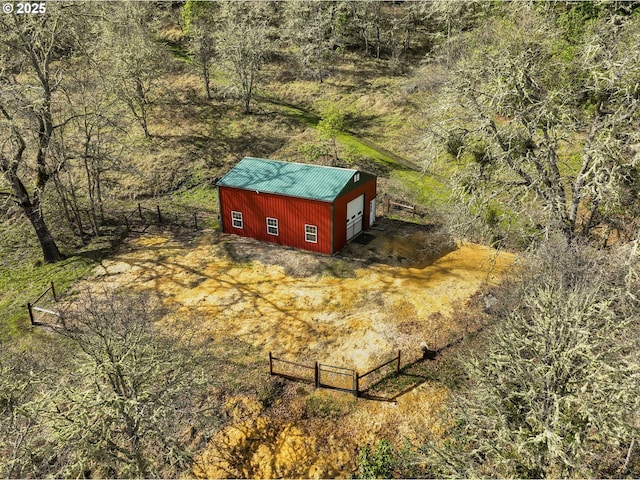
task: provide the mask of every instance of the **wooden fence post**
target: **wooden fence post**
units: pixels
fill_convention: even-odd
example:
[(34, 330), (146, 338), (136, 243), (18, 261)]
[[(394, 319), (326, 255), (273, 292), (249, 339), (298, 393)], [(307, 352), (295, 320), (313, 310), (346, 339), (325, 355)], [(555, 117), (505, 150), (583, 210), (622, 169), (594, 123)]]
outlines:
[(359, 374), (356, 370), (354, 380), (354, 394), (357, 398), (359, 395)]
[(315, 365), (314, 380), (314, 384), (315, 388), (318, 388), (319, 386), (319, 365), (317, 361), (316, 360)]
[(32, 311), (32, 307), (31, 303), (27, 303), (28, 310), (30, 319), (30, 323), (33, 327), (34, 323), (34, 320)]
[(270, 375), (273, 375), (273, 362), (272, 353), (270, 350), (269, 355), (269, 371)]
[(158, 221), (159, 224), (162, 224), (162, 217), (160, 207), (158, 203), (157, 207)]
[(401, 356), (401, 350), (398, 351), (397, 364), (397, 368), (396, 372), (399, 376), (400, 372)]
[(194, 222), (196, 232), (198, 230), (197, 213), (198, 212), (194, 212), (193, 216), (194, 218)]
[(130, 230), (127, 216), (125, 214), (124, 218), (127, 234), (129, 231)]
[(57, 302), (57, 298), (55, 289), (53, 281), (51, 281), (51, 287), (50, 287), (52, 291), (54, 302)]
[(143, 216), (142, 212), (141, 205), (142, 204), (138, 203), (138, 209), (139, 215), (141, 219), (142, 220), (143, 220)]

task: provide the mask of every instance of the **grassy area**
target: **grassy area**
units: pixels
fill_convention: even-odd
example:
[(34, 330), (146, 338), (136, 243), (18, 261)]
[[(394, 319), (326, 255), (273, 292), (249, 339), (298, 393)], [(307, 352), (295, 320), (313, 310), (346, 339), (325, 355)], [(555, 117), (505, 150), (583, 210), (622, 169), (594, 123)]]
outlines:
[(301, 107), (292, 105), (278, 99), (268, 96), (259, 96), (259, 100), (278, 107), (281, 112), (286, 115), (297, 120), (303, 124), (309, 127), (315, 128), (319, 122), (321, 118), (320, 116), (313, 113), (308, 110)]
[(184, 223), (190, 224), (190, 219), (187, 215), (194, 215), (194, 228), (197, 221), (198, 229), (218, 227), (218, 191), (206, 182), (195, 187), (174, 192), (160, 201), (163, 203), (162, 208), (166, 209), (173, 214)]
[[(390, 99), (400, 79), (380, 70), (382, 64), (367, 60), (367, 74), (349, 64), (357, 58), (344, 58), (344, 65), (338, 67), (331, 79), (323, 84), (310, 81), (278, 82), (275, 75), (269, 89), (256, 99), (256, 115), (243, 115), (239, 102), (230, 101), (226, 90), (230, 82), (228, 74), (217, 68), (213, 73), (214, 100), (206, 100), (200, 79), (179, 41), (172, 37), (162, 40), (174, 61), (168, 73), (159, 80), (158, 102), (150, 117), (151, 139), (142, 138), (138, 126), (130, 118), (132, 136), (128, 142), (125, 154), (132, 168), (125, 173), (112, 173), (114, 212), (106, 212), (111, 219), (121, 219), (121, 212), (133, 210), (139, 200), (152, 217), (158, 204), (169, 221), (177, 221), (187, 227), (197, 222), (200, 229), (217, 227), (217, 193), (210, 182), (243, 156), (272, 156), (300, 160), (297, 147), (304, 142), (320, 142), (316, 129), (321, 117), (318, 112), (331, 105), (345, 105), (351, 116), (349, 131), (339, 134), (337, 140), (345, 156), (392, 179), (409, 191), (417, 204), (441, 203), (448, 197), (446, 186), (435, 179), (410, 170), (387, 141), (375, 132), (384, 130), (390, 138), (399, 136), (405, 111)], [(73, 282), (86, 275), (101, 258), (112, 250), (113, 237), (77, 250), (78, 239), (67, 231), (68, 243), (53, 231), (62, 248), (69, 258), (54, 265), (42, 265), (39, 247), (29, 224), (15, 219), (0, 225), (0, 311), (2, 315), (1, 333), (9, 336), (19, 334), (28, 324), (26, 303), (36, 298), (53, 281), (61, 295)]]
[[(375, 162), (381, 168), (386, 171), (399, 169), (400, 170), (407, 170), (406, 166), (399, 163), (397, 159), (383, 151), (383, 149), (372, 146), (372, 142), (364, 140), (353, 134), (348, 132), (341, 132), (337, 137), (338, 143), (352, 155), (364, 157)], [(261, 100), (277, 107), (282, 114), (296, 120), (305, 126), (316, 129), (321, 117), (301, 107), (294, 106), (272, 98), (261, 97)]]
[(208, 211), (217, 210), (217, 190), (210, 186), (202, 184), (192, 188), (175, 192), (170, 196), (173, 202), (185, 208), (192, 208), (203, 209)]
[(392, 170), (401, 169), (407, 169), (402, 165), (400, 165), (397, 161), (386, 154), (368, 145), (353, 135), (346, 133), (340, 133), (337, 137), (337, 141), (343, 146), (356, 154), (373, 160), (383, 168)]
[(413, 202), (428, 206), (441, 206), (448, 202), (451, 198), (451, 191), (443, 179), (440, 179), (433, 175), (413, 171), (403, 170), (396, 170), (391, 173), (391, 179), (397, 183), (403, 186)]
[(29, 319), (26, 306), (27, 302), (32, 302), (49, 287), (53, 281), (58, 296), (64, 295), (70, 286), (89, 273), (93, 268), (110, 249), (109, 244), (95, 240), (90, 246), (77, 252), (72, 256), (60, 262), (53, 264), (43, 264), (40, 259), (42, 253), (32, 245), (20, 251), (9, 252), (5, 245), (2, 250), (2, 269), (0, 275), (0, 309), (2, 321), (0, 328), (0, 338), (10, 338), (24, 333), (29, 325)]
[(428, 383), (445, 386), (452, 389), (458, 387), (463, 381), (463, 372), (459, 361), (456, 357), (460, 349), (456, 349), (446, 353), (438, 359), (418, 359), (402, 367), (399, 374), (391, 371), (378, 382), (374, 384), (366, 394), (386, 398), (393, 398), (424, 383)]

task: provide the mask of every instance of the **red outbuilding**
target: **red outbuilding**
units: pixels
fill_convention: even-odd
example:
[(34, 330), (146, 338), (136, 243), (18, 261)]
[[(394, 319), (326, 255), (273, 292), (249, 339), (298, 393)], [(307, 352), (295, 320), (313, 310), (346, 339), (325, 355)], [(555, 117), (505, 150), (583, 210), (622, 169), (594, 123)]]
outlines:
[(297, 248), (328, 254), (337, 252), (362, 231), (368, 229), (375, 221), (376, 191), (376, 176), (356, 170), (246, 157), (228, 172), (218, 183), (221, 231)]

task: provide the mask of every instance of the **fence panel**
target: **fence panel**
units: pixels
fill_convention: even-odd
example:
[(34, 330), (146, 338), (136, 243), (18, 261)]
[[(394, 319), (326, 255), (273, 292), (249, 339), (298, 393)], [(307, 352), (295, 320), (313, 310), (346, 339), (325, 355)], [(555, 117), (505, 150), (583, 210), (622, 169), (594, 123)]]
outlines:
[(145, 206), (140, 203), (136, 207), (121, 217), (128, 232), (143, 233), (151, 225), (162, 226), (168, 228), (175, 228), (193, 230), (198, 230), (202, 227), (211, 224), (211, 218), (216, 217), (212, 213), (205, 211), (196, 211), (177, 205), (164, 205), (156, 204), (152, 206)]
[(148, 224), (147, 218), (145, 218), (145, 213), (140, 203), (138, 203), (138, 206), (123, 217), (125, 225), (128, 231), (134, 231), (140, 233), (144, 232)]
[(397, 356), (363, 374), (357, 373), (354, 369), (341, 367), (315, 362), (314, 367), (274, 357), (269, 351), (269, 373), (294, 380), (303, 381), (314, 383), (316, 388), (321, 387), (350, 392), (357, 396), (361, 393), (367, 392), (370, 394), (378, 388), (385, 389), (385, 382), (400, 374), (401, 352), (399, 350)]
[(355, 385), (354, 383), (355, 373), (353, 369), (345, 368), (322, 364), (318, 364), (318, 384), (322, 387), (330, 388), (347, 391), (354, 391)]
[(399, 350), (397, 356), (365, 373), (356, 375), (356, 381), (359, 393), (369, 390), (375, 390), (375, 387), (383, 382), (391, 376), (400, 372), (400, 363), (401, 353)]
[[(42, 313), (44, 317), (51, 315), (60, 318), (60, 313), (48, 308), (43, 308), (42, 305), (49, 306), (52, 301), (47, 301), (46, 297), (50, 294), (54, 304), (57, 300), (57, 297), (53, 280), (49, 286), (37, 299), (32, 302), (27, 303), (27, 308), (31, 325), (40, 325), (38, 316)], [(35, 306), (39, 304), (42, 306)]]
[(269, 356), (270, 362), (270, 374), (281, 376), (311, 383), (317, 383), (316, 375), (317, 365), (310, 366), (290, 361), (275, 357), (270, 352)]

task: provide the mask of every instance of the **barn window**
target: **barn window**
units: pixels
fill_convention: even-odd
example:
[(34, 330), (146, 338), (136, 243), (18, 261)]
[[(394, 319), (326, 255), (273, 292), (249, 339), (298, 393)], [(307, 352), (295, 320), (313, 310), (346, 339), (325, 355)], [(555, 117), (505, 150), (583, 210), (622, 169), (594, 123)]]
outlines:
[(266, 220), (267, 222), (267, 233), (271, 235), (279, 235), (278, 228), (278, 219), (268, 217)]
[(305, 225), (305, 241), (308, 242), (313, 243), (317, 243), (317, 226), (313, 225)]
[(354, 183), (357, 183), (360, 179), (360, 174), (358, 171), (356, 174), (355, 172), (353, 179)]
[(241, 212), (236, 211), (232, 211), (231, 213), (232, 217), (232, 224), (233, 228), (243, 229), (243, 217)]

